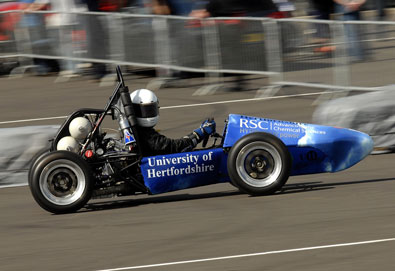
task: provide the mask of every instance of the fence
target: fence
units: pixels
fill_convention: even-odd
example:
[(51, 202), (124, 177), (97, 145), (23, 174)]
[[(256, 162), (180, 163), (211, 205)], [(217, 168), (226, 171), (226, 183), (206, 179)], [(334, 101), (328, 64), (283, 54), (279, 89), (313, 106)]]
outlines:
[[(169, 70), (199, 72), (210, 74), (252, 74), (268, 76), (272, 86), (294, 85), (332, 89), (373, 90), (380, 86), (393, 83), (392, 69), (394, 60), (395, 35), (395, 23), (362, 21), (354, 22), (284, 19), (276, 20), (265, 18), (223, 18), (197, 19), (186, 17), (139, 15), (116, 13), (64, 13), (42, 12), (27, 13), (13, 12), (1, 12), (0, 19), (13, 13), (16, 22), (12, 32), (9, 27), (5, 35), (10, 39), (0, 42), (0, 58), (17, 57), (22, 60), (33, 58), (49, 58), (60, 59), (64, 67), (71, 67), (76, 62), (93, 62), (159, 68)], [(362, 53), (354, 55), (360, 49)]]
[[(362, 21), (342, 22), (338, 21), (290, 20), (279, 20), (281, 27), (287, 27), (291, 29), (291, 37), (287, 36), (294, 44), (284, 50), (282, 59), (283, 67), (283, 84), (322, 86), (329, 88), (336, 88), (360, 90), (374, 90), (381, 85), (392, 84), (393, 80), (390, 74), (390, 67), (394, 65), (395, 27), (393, 22)], [(283, 36), (288, 34), (283, 31)], [(357, 34), (353, 40), (353, 34)]]

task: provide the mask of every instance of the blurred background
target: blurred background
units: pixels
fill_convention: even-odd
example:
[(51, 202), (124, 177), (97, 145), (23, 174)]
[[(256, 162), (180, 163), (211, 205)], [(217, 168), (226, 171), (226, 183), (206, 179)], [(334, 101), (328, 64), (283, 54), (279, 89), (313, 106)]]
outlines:
[[(206, 117), (215, 117), (218, 133), (223, 130), (225, 120), (230, 113), (289, 121), (326, 124), (357, 129), (370, 134), (375, 142), (376, 153), (393, 151), (395, 144), (394, 70), (395, 64), (395, 0), (365, 0), (358, 1), (308, 0), (218, 0), (214, 1), (180, 0), (93, 1), (61, 0), (25, 0), (21, 1), (0, 1), (0, 189), (0, 248), (0, 270), (96, 270), (234, 255), (330, 245), (394, 237), (394, 154), (371, 155), (350, 170), (334, 174), (318, 174), (293, 177), (280, 193), (266, 197), (246, 197), (229, 184), (223, 184), (179, 191), (164, 195), (109, 200), (88, 206), (82, 213), (58, 216), (47, 215), (33, 200), (28, 187), (13, 187), (27, 185), (27, 173), (33, 156), (44, 149), (68, 114), (80, 108), (104, 108), (115, 84), (115, 65), (121, 65), (129, 89), (148, 88), (154, 90), (160, 101), (160, 120), (156, 128), (169, 137), (180, 138), (197, 128)], [(305, 251), (184, 265), (155, 267), (148, 270), (339, 270), (393, 270), (395, 242)], [(103, 128), (113, 124), (105, 122)]]
[[(394, 30), (395, 0), (320, 0), (298, 1), (276, 0), (231, 1), (217, 0), (206, 1), (188, 0), (58, 0), (32, 0), (8, 1), (0, 0), (0, 74), (20, 75), (27, 72), (41, 75), (58, 74), (60, 82), (73, 77), (88, 75), (93, 80), (111, 79), (114, 63), (128, 66), (128, 71), (143, 70), (163, 80), (153, 82), (157, 88), (176, 79), (186, 79), (198, 76), (222, 78), (224, 74), (238, 75), (236, 89), (243, 89), (241, 74), (267, 76), (275, 85), (314, 84), (330, 88), (334, 86), (367, 88), (391, 84), (392, 77), (388, 73), (388, 64), (392, 64)], [(381, 61), (379, 66), (380, 80), (370, 72), (370, 64)]]
[[(309, 92), (323, 92), (318, 98), (303, 104), (298, 109), (292, 108), (298, 103), (284, 102), (275, 108), (234, 104), (228, 108), (218, 107), (191, 113), (187, 109), (164, 116), (158, 128), (175, 137), (185, 134), (209, 114), (225, 119), (228, 113), (237, 113), (330, 125), (356, 129), (370, 134), (375, 141), (376, 149), (385, 152), (392, 151), (395, 145), (392, 97), (395, 57), (395, 0), (389, 0), (248, 0), (212, 0), (208, 1), (186, 0), (38, 0), (5, 1), (0, 0), (0, 133), (5, 138), (13, 138), (14, 145), (8, 144), (0, 158), (4, 160), (2, 172), (12, 172), (21, 167), (26, 169), (31, 158), (53, 134), (66, 115), (80, 107), (95, 107), (102, 108), (116, 79), (114, 66), (121, 65), (126, 77), (132, 80), (131, 89), (147, 88), (157, 92), (163, 106), (178, 106), (183, 104), (219, 102), (234, 99), (267, 98), (285, 95), (305, 95)], [(37, 141), (34, 148), (23, 139), (30, 133)], [(23, 130), (24, 125), (31, 128)]]

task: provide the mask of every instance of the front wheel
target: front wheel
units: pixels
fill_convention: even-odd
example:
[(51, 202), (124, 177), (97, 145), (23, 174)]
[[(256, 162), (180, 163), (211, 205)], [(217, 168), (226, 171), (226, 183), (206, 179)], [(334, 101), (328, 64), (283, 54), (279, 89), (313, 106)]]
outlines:
[(29, 182), (30, 189), (34, 198), (39, 205), (46, 210), (53, 213), (65, 213), (74, 212), (83, 207), (91, 197), (93, 188), (93, 178), (89, 166), (86, 161), (76, 154), (68, 151), (54, 151), (46, 154), (40, 157), (33, 165), (30, 171)]
[(286, 182), (289, 176), (291, 167), (291, 157), (288, 150), (282, 141), (271, 134), (259, 132), (249, 134), (243, 137), (236, 142), (229, 152), (227, 166), (229, 175), (232, 183), (242, 191), (252, 195), (265, 195), (274, 193), (282, 187)]

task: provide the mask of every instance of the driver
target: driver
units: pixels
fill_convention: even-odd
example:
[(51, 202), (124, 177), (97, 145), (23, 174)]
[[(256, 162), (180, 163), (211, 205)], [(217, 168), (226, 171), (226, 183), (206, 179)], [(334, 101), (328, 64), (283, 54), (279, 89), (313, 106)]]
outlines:
[(157, 96), (151, 91), (147, 89), (138, 89), (130, 94), (138, 125), (137, 131), (143, 156), (159, 155), (164, 154), (168, 154), (192, 150), (200, 142), (207, 138), (215, 132), (216, 124), (213, 119), (206, 119), (201, 125), (191, 133), (179, 139), (171, 139), (161, 134), (154, 129), (154, 127), (157, 123), (159, 119), (159, 102)]

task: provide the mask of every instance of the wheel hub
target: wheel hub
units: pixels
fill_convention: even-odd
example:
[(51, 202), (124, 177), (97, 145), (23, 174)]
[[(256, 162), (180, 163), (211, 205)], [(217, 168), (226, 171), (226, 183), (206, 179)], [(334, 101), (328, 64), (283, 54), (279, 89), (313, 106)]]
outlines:
[(49, 190), (52, 194), (58, 197), (63, 197), (72, 194), (75, 190), (77, 186), (77, 178), (75, 174), (70, 170), (66, 168), (59, 168), (55, 170), (48, 176), (48, 179), (47, 181)]
[(246, 143), (238, 153), (235, 161), (236, 171), (239, 176), (240, 180), (242, 186), (249, 186), (245, 189), (250, 189), (249, 187), (263, 189), (275, 183), (280, 175), (283, 167), (282, 156), (274, 145), (268, 142), (257, 140), (257, 141)]
[(247, 173), (251, 178), (258, 179), (263, 179), (267, 177), (273, 172), (274, 166), (274, 161), (272, 156), (267, 151), (260, 149), (256, 150), (255, 150), (249, 154), (247, 156), (245, 160), (245, 169)]

